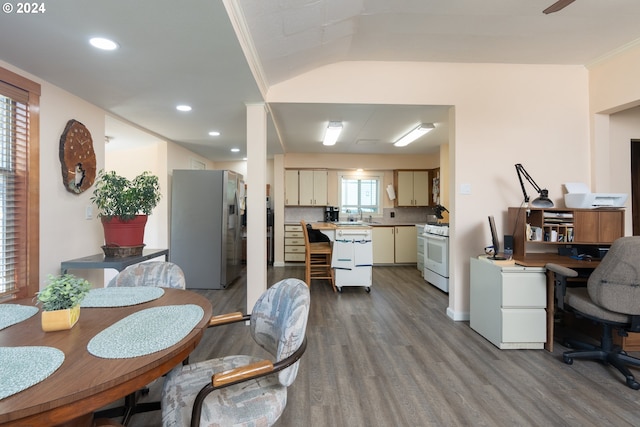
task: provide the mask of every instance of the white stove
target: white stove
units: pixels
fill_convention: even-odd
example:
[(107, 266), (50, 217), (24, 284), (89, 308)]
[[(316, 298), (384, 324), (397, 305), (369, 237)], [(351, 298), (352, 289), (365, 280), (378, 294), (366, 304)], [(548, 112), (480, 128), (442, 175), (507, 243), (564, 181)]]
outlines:
[(445, 292), (449, 292), (449, 228), (448, 224), (428, 224), (424, 226), (424, 231), (422, 235), (425, 239), (424, 248), (424, 264), (423, 277), (429, 283)]
[(443, 236), (448, 236), (449, 234), (449, 228), (448, 224), (426, 224), (424, 227), (424, 231), (422, 231), (426, 234), (433, 234)]

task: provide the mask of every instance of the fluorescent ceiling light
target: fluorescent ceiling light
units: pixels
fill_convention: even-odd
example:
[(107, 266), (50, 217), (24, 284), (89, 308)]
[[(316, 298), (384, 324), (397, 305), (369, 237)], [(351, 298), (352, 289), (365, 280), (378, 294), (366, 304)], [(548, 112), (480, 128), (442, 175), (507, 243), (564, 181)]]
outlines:
[(231, 148), (231, 151), (234, 152), (238, 152), (241, 150), (238, 148)]
[(395, 146), (400, 147), (406, 146), (428, 132), (434, 129), (434, 125), (431, 123), (424, 123), (419, 125), (408, 133), (399, 139), (394, 143)]
[(331, 146), (335, 144), (342, 130), (342, 122), (336, 121), (331, 121), (328, 125), (324, 136), (323, 145)]
[(211, 136), (220, 136), (220, 132), (216, 131), (210, 131), (208, 134)]
[(188, 112), (192, 110), (192, 107), (188, 105), (180, 105), (176, 106), (176, 109), (183, 112)]
[(90, 44), (95, 47), (102, 50), (114, 50), (118, 48), (119, 46), (117, 43), (111, 40), (104, 38), (98, 37), (94, 37), (89, 40)]

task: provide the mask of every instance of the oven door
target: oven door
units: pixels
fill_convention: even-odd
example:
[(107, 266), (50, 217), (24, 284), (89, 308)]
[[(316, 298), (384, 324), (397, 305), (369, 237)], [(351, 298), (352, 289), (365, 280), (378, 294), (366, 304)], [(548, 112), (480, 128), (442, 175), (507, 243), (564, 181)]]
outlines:
[(443, 236), (431, 234), (423, 234), (426, 238), (424, 251), (425, 255), (425, 268), (434, 272), (446, 278), (450, 277), (449, 276), (448, 249), (448, 236)]

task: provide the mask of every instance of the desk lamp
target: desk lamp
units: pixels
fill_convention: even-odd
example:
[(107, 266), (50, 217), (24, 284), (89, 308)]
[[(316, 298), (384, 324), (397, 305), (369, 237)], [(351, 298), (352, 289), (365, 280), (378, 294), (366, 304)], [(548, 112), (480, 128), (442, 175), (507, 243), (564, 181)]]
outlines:
[(515, 166), (521, 187), (524, 197), (525, 204), (528, 206), (529, 201), (529, 197), (525, 189), (523, 181), (522, 176), (524, 176), (534, 188), (541, 196), (532, 201), (531, 204), (532, 207), (545, 208), (549, 208), (554, 207), (554, 203), (548, 198), (548, 190), (540, 188), (526, 171), (522, 165), (518, 163)]
[(442, 214), (444, 211), (449, 212), (445, 207), (439, 204), (437, 204), (437, 205), (433, 207), (433, 209), (435, 216), (439, 219), (443, 219), (443, 215)]

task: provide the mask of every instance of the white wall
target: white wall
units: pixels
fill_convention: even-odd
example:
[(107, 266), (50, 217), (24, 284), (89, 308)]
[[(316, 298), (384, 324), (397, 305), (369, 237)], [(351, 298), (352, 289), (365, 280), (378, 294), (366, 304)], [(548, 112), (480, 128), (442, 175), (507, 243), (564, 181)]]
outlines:
[[(636, 106), (640, 105), (640, 46), (634, 46), (590, 67), (589, 72), (590, 105), (592, 166), (593, 176), (591, 183), (592, 192), (624, 192), (631, 194), (630, 150), (629, 143), (631, 138), (640, 139), (640, 122)], [(631, 199), (626, 202), (625, 227), (627, 235), (632, 235), (632, 222)]]
[[(589, 163), (588, 76), (584, 66), (480, 64), (346, 62), (326, 66), (269, 88), (267, 102), (408, 104), (413, 105), (452, 105), (454, 112), (449, 151), (450, 170), (447, 179), (449, 186), (450, 220), (452, 224), (451, 285), (448, 313), (454, 319), (468, 319), (469, 296), (469, 257), (478, 255), (490, 240), (486, 223), (486, 215), (495, 215), (500, 231), (505, 234), (506, 211), (509, 206), (519, 206), (523, 198), (514, 168), (515, 163), (522, 163), (540, 186), (548, 188), (551, 199), (562, 206), (562, 183), (569, 181), (589, 181)], [(461, 195), (458, 191), (460, 184), (471, 184), (471, 195)]]
[(159, 141), (155, 144), (130, 148), (126, 150), (106, 151), (105, 160), (105, 170), (112, 170), (131, 180), (147, 170), (158, 177), (161, 195), (160, 201), (149, 217), (145, 229), (145, 236), (144, 241), (147, 248), (167, 248), (169, 243), (169, 231), (168, 227), (169, 215), (169, 203), (168, 199), (169, 189), (166, 155), (167, 142)]

